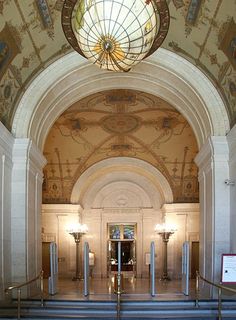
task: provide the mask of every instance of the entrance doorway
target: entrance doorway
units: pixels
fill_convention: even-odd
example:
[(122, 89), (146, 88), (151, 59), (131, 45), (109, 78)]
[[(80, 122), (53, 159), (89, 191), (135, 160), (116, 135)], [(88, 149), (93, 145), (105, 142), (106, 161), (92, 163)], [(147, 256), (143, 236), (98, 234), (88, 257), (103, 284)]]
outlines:
[(108, 260), (107, 262), (108, 276), (112, 275), (118, 271), (118, 243), (121, 242), (121, 270), (125, 275), (130, 276), (136, 276), (136, 243), (135, 239), (136, 235), (136, 224), (108, 224)]
[(194, 241), (192, 242), (191, 251), (191, 278), (194, 279), (196, 278), (196, 271), (200, 270), (199, 269), (199, 241)]
[(44, 278), (48, 278), (50, 275), (50, 242), (42, 242), (42, 264), (43, 276)]
[[(135, 275), (136, 274), (136, 270), (135, 265), (136, 267), (135, 246), (135, 240), (121, 240), (121, 271), (131, 275)], [(110, 240), (108, 245), (109, 251), (109, 259), (108, 268), (109, 274), (111, 274), (118, 271), (118, 244), (119, 240)]]

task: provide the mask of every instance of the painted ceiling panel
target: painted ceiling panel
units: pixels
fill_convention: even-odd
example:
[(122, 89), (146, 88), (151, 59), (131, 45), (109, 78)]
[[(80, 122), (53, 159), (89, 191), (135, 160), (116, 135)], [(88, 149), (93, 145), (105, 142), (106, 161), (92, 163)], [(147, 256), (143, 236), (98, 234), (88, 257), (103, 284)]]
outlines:
[(47, 159), (48, 163), (44, 170), (43, 203), (69, 203), (72, 189), (75, 183), (84, 171), (99, 161), (112, 157), (131, 157), (143, 160), (151, 164), (160, 171), (167, 179), (173, 191), (175, 202), (198, 202), (197, 166), (193, 163), (198, 150), (196, 140), (190, 126), (180, 113), (167, 103), (159, 98), (141, 92), (128, 90), (113, 90), (95, 94), (76, 103), (61, 115), (50, 130), (44, 149), (44, 154)]
[[(63, 0), (0, 0), (0, 118), (7, 128), (11, 129), (12, 120), (19, 97), (33, 77), (56, 59), (72, 50), (64, 37), (61, 25), (61, 12)], [(221, 93), (225, 101), (232, 125), (236, 122), (236, 74), (235, 70), (236, 62), (236, 0), (168, 0), (171, 19), (169, 32), (162, 46), (182, 56), (200, 68), (214, 83)]]

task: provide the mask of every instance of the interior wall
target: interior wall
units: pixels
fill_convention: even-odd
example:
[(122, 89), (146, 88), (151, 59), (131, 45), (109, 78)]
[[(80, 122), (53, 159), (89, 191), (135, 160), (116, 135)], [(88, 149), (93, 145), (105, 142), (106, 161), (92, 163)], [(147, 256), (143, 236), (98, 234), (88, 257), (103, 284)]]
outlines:
[(79, 205), (62, 205), (64, 204), (56, 205), (47, 205), (43, 204), (42, 207), (42, 242), (55, 242), (58, 247), (58, 258), (59, 276), (63, 278), (72, 278), (75, 267), (75, 244), (72, 236), (67, 232), (71, 227), (78, 222), (81, 222), (81, 216), (80, 218), (81, 208)]
[(182, 251), (182, 245), (184, 241), (199, 241), (199, 204), (167, 204), (160, 210), (136, 208), (110, 208), (83, 210), (75, 205), (43, 205), (42, 212), (42, 226), (43, 230), (42, 239), (47, 242), (54, 241), (58, 244), (59, 270), (59, 276), (62, 278), (72, 278), (75, 272), (75, 244), (72, 236), (68, 234), (67, 229), (70, 223), (77, 220), (80, 214), (80, 221), (88, 226), (88, 233), (82, 237), (80, 245), (80, 269), (82, 272), (82, 255), (84, 242), (88, 241), (90, 250), (95, 253), (95, 265), (92, 271), (93, 278), (104, 278), (108, 277), (107, 268), (108, 223), (137, 223), (137, 229), (136, 247), (137, 253), (137, 277), (148, 277), (149, 273), (149, 268), (145, 261), (145, 254), (150, 252), (150, 244), (154, 240), (156, 251), (156, 274), (158, 279), (162, 276), (163, 246), (162, 238), (155, 232), (154, 227), (157, 223), (161, 223), (164, 216), (167, 222), (170, 222), (176, 225), (177, 230), (168, 243), (168, 270), (172, 279), (180, 279), (181, 275)]
[(9, 285), (11, 281), (11, 248), (11, 185), (12, 163), (12, 151), (14, 140), (12, 136), (2, 124), (0, 121), (0, 301), (4, 296), (4, 289)]
[(235, 202), (236, 196), (236, 124), (231, 130), (228, 135), (227, 137), (229, 149), (229, 176), (224, 179), (226, 180), (228, 179), (230, 183), (225, 185), (229, 189), (230, 195), (230, 241), (231, 253), (235, 253), (236, 251), (236, 239), (235, 235), (236, 231), (236, 200)]
[[(182, 245), (184, 241), (194, 241), (199, 240), (199, 204), (163, 204), (164, 200), (170, 197), (169, 190), (166, 186), (161, 189), (161, 185), (153, 183), (153, 179), (145, 177), (145, 162), (135, 159), (121, 158), (119, 172), (110, 166), (105, 165), (109, 163), (114, 165), (115, 159), (102, 161), (93, 167), (88, 169), (91, 184), (81, 184), (80, 193), (80, 199), (85, 207), (77, 205), (44, 204), (42, 212), (43, 241), (54, 241), (58, 244), (59, 260), (59, 276), (64, 277), (72, 277), (75, 270), (75, 243), (67, 230), (69, 223), (78, 220), (88, 226), (88, 233), (82, 236), (80, 247), (80, 267), (82, 271), (82, 259), (83, 245), (86, 240), (89, 244), (90, 249), (95, 255), (95, 265), (92, 272), (93, 277), (107, 277), (108, 231), (108, 224), (137, 224), (136, 242), (137, 277), (149, 277), (149, 267), (146, 263), (145, 257), (150, 251), (150, 244), (154, 240), (156, 248), (156, 271), (157, 277), (161, 278), (163, 257), (163, 245), (161, 237), (154, 230), (155, 225), (164, 221), (174, 223), (178, 229), (169, 242), (169, 270), (172, 278), (177, 279), (181, 277), (181, 267)], [(126, 171), (126, 166), (131, 161), (134, 169), (140, 165), (139, 173)], [(95, 171), (98, 178), (92, 178)], [(87, 173), (79, 179), (83, 181)], [(160, 180), (165, 178), (159, 173)], [(156, 199), (163, 199), (157, 203)], [(141, 172), (141, 163), (144, 167)], [(98, 174), (100, 169), (103, 174)], [(152, 174), (157, 174), (155, 169)]]
[[(108, 224), (111, 223), (115, 224), (118, 223), (122, 223), (126, 224), (133, 223), (137, 225), (136, 243), (137, 277), (144, 277), (148, 276), (148, 266), (145, 265), (145, 253), (150, 251), (150, 244), (154, 237), (153, 224), (158, 222), (160, 217), (157, 212), (152, 209), (132, 208), (121, 208), (117, 207), (112, 208), (108, 208), (87, 210), (83, 213), (84, 217), (83, 221), (88, 225), (89, 230), (92, 229), (93, 236), (89, 235), (89, 241), (91, 249), (95, 254), (96, 263), (94, 270), (94, 275), (100, 277), (108, 277), (107, 268), (107, 258), (108, 236)], [(160, 270), (159, 265), (157, 265), (157, 270)], [(97, 226), (95, 228), (94, 218)]]
[[(211, 281), (217, 283), (221, 282), (221, 270), (222, 254), (230, 252), (230, 201), (234, 201), (234, 199), (230, 199), (230, 188), (225, 184), (225, 180), (229, 178), (229, 149), (226, 137), (213, 137), (215, 136), (209, 138), (198, 154), (195, 160), (199, 168), (200, 209), (200, 219), (201, 223), (200, 228), (200, 271), (202, 276)], [(207, 291), (211, 294), (212, 288), (207, 287)]]
[[(177, 231), (171, 236), (168, 245), (168, 264), (169, 274), (171, 278), (177, 279), (181, 279), (182, 273), (182, 246), (185, 241), (189, 241), (190, 251), (190, 258), (192, 251), (191, 253), (192, 242), (199, 241), (199, 227), (200, 223), (199, 218), (199, 203), (193, 203), (189, 204), (185, 203), (174, 203), (172, 204), (165, 204), (162, 208), (162, 214), (165, 219), (166, 223), (176, 226)], [(195, 277), (190, 273), (190, 277)], [(191, 260), (190, 262), (190, 271), (191, 269)], [(161, 249), (162, 251), (163, 247), (162, 245)]]
[(29, 139), (14, 139), (13, 151), (12, 155), (13, 163), (11, 182), (12, 191), (11, 206), (11, 246), (12, 262), (11, 266), (12, 274), (12, 281), (15, 282), (22, 283), (39, 275), (42, 263), (41, 260), (41, 219), (42, 187), (43, 176), (42, 169), (46, 161), (37, 146)]

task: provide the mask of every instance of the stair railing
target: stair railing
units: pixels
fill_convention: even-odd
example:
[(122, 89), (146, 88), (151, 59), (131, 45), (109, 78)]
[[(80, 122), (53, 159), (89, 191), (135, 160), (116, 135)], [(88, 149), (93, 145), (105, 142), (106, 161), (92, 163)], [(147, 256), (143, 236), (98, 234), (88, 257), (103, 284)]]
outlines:
[(115, 285), (115, 289), (114, 293), (115, 292), (117, 296), (117, 309), (116, 307), (117, 313), (117, 320), (120, 320), (121, 301), (122, 287), (122, 278), (121, 273), (118, 273), (116, 279), (115, 278), (116, 283)]
[(121, 302), (121, 295), (123, 292), (123, 276), (121, 272), (121, 243), (122, 242), (118, 241), (118, 272), (115, 276), (115, 282), (114, 293), (118, 294), (117, 295), (117, 320), (120, 320)]
[(195, 306), (199, 308), (200, 285), (199, 287), (200, 280), (201, 280), (217, 288), (218, 288), (218, 320), (222, 320), (222, 290), (228, 291), (236, 294), (236, 290), (228, 287), (217, 284), (214, 283), (208, 280), (201, 276), (199, 272), (197, 270), (196, 275), (196, 289)]
[(40, 279), (40, 299), (41, 307), (45, 306), (44, 305), (43, 292), (43, 271), (41, 271), (38, 276), (30, 280), (18, 285), (12, 286), (10, 286), (4, 290), (7, 295), (10, 291), (17, 290), (17, 319), (20, 319), (21, 317), (21, 288), (30, 284)]

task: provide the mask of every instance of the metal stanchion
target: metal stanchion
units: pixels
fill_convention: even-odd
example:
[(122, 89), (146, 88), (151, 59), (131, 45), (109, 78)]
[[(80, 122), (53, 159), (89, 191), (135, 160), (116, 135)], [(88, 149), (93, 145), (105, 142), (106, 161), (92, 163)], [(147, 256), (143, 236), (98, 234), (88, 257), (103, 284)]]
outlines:
[(189, 294), (189, 243), (190, 242), (186, 241), (183, 243), (182, 250), (182, 290), (184, 294), (188, 296)]
[(48, 286), (49, 294), (51, 295), (55, 295), (57, 292), (58, 272), (58, 258), (57, 249), (57, 245), (55, 242), (51, 242), (50, 245), (50, 276), (48, 279)]
[(84, 245), (84, 296), (88, 296), (89, 294), (89, 246), (88, 242), (85, 242)]
[(117, 295), (117, 320), (121, 319), (120, 318), (120, 309), (121, 309), (120, 305), (121, 301), (122, 285), (121, 265), (121, 243), (119, 240), (118, 245), (118, 272), (116, 277), (115, 278), (115, 289), (114, 291)]
[(218, 288), (218, 320), (221, 320), (222, 318), (222, 289), (220, 288)]
[(150, 265), (150, 273), (151, 279), (150, 277), (151, 285), (151, 296), (155, 297), (155, 246), (154, 242), (151, 242), (151, 246), (150, 251), (151, 252), (150, 257), (151, 258)]
[(44, 298), (43, 294), (44, 288), (43, 277), (43, 273), (45, 272), (41, 271), (40, 278), (40, 287), (41, 301), (41, 307), (45, 306), (44, 305)]
[(199, 307), (199, 274), (197, 270), (196, 275), (196, 282), (195, 297), (195, 306), (198, 307)]
[(21, 306), (21, 290), (19, 287), (17, 290), (17, 319), (20, 319), (21, 315), (20, 316)]

